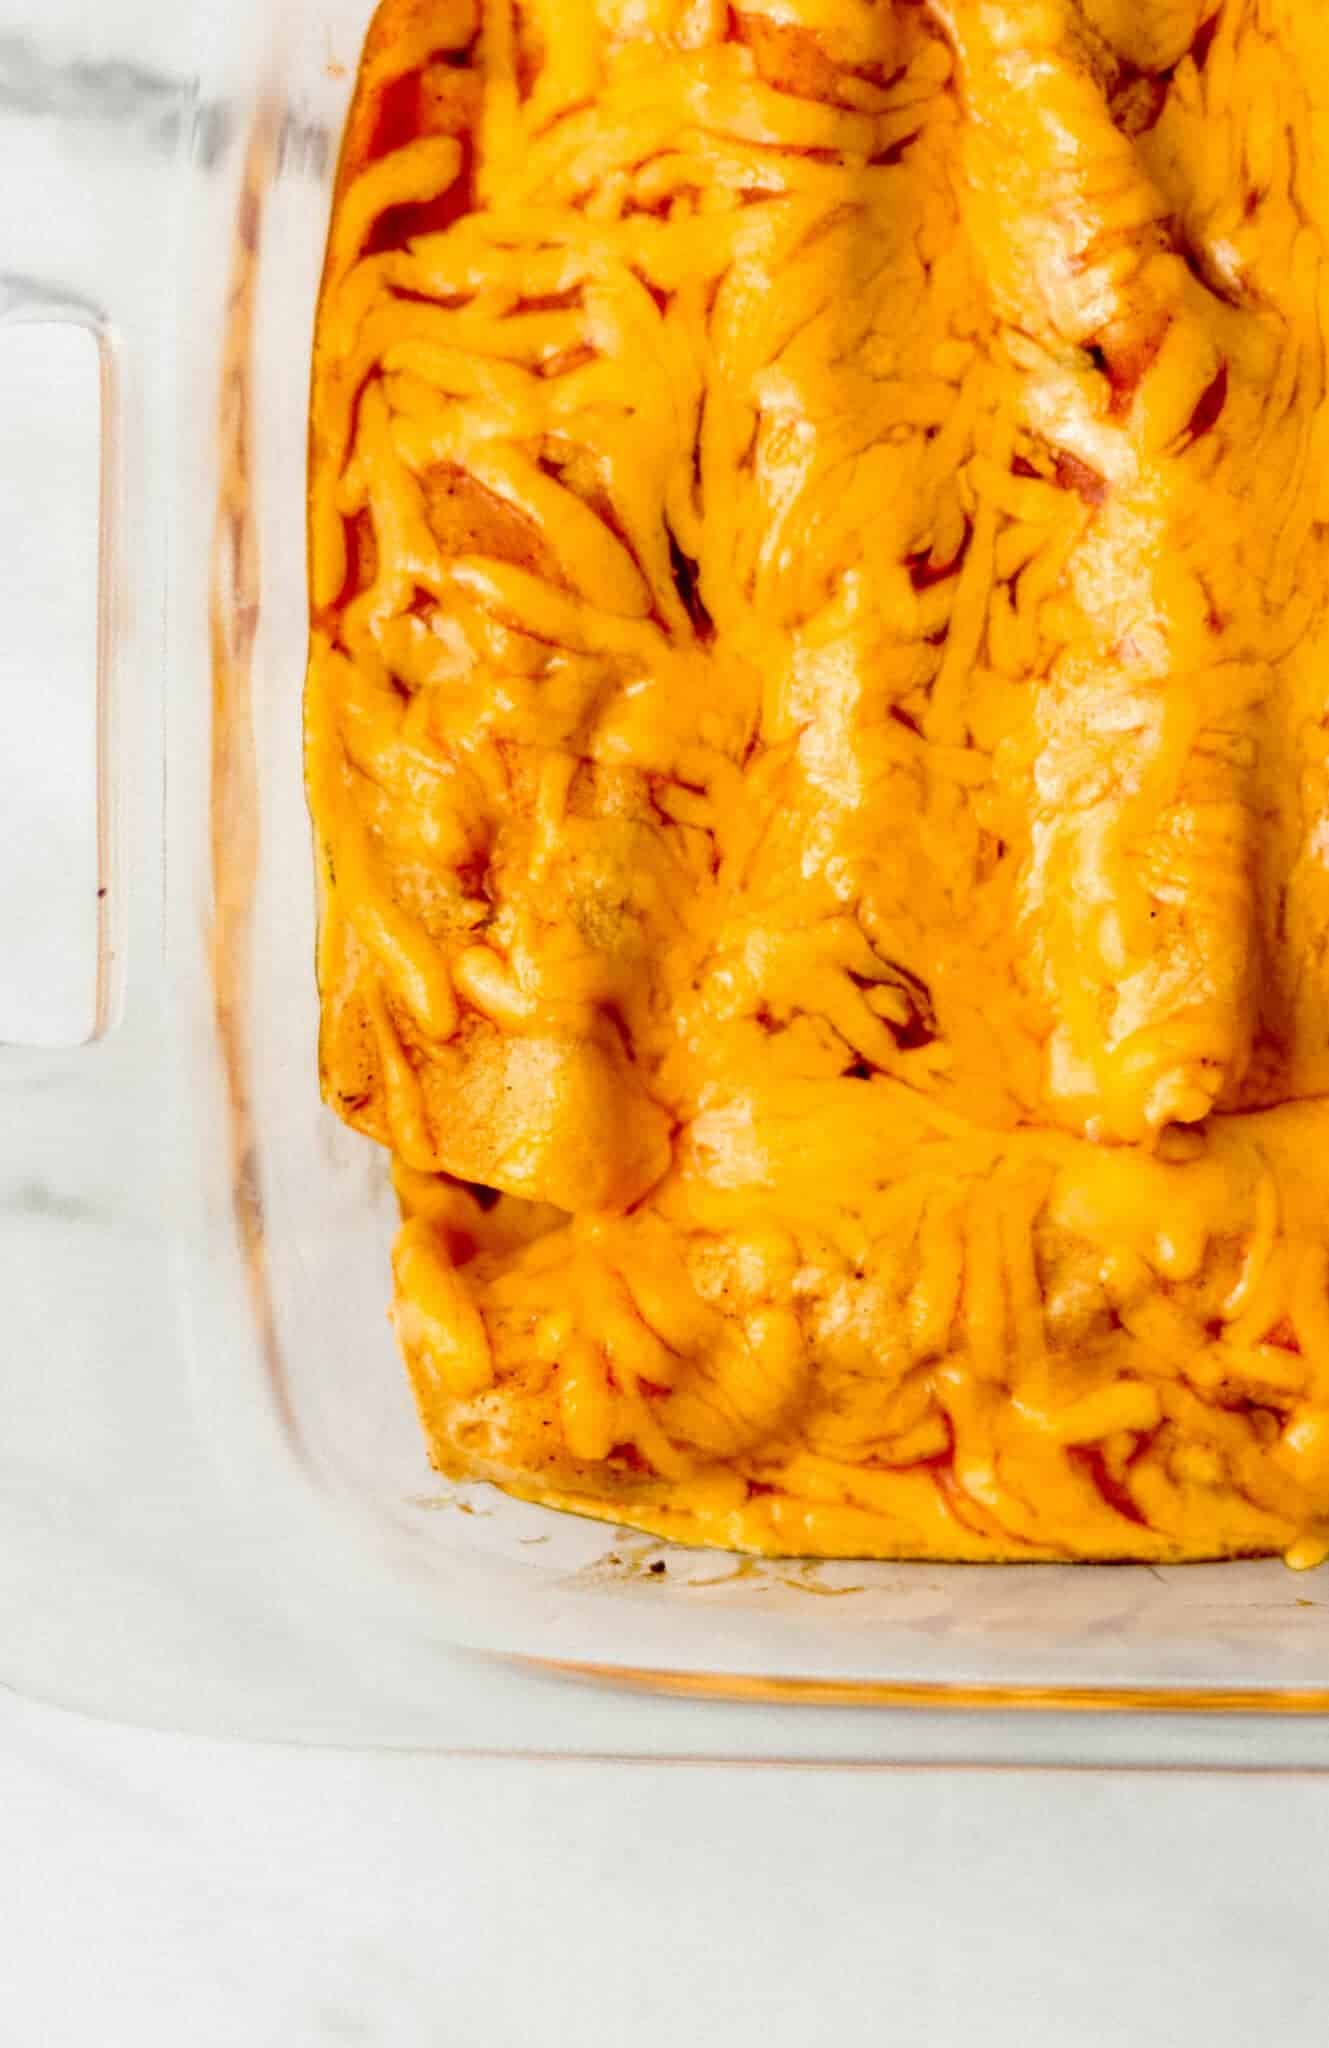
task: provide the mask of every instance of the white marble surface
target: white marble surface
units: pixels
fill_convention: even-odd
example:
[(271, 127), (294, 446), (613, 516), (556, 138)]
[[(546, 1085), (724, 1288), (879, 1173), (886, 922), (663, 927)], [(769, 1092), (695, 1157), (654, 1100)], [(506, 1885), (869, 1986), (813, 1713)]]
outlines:
[(626, 2048), (806, 2048), (806, 2043), (1075, 2048), (1314, 2048), (1324, 2040), (1323, 1862), (1329, 1781), (1083, 1774), (805, 1771), (389, 1756), (223, 1744), (99, 1725), (9, 1699), (0, 1704), (0, 1965), (7, 2039), (54, 2048), (443, 2048), (624, 2043)]

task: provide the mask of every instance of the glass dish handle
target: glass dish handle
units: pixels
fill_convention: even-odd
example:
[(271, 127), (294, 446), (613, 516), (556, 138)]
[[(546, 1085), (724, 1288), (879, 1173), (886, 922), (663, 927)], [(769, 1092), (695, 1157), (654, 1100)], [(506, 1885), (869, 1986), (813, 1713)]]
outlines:
[(117, 995), (108, 669), (111, 650), (107, 612), (114, 531), (116, 379), (110, 324), (95, 301), (23, 273), (0, 269), (0, 594), (0, 609), (9, 623), (0, 659), (9, 743), (0, 757), (0, 890), (0, 1043), (51, 1046), (84, 1044), (104, 1033), (115, 1012)]
[[(0, 0), (0, 410), (30, 458), (20, 480), (0, 473), (0, 582), (7, 628), (0, 649), (0, 694), (6, 741), (0, 771), (0, 902), (20, 903), (34, 952), (17, 949), (0, 920), (0, 1225), (13, 1208), (55, 1216), (147, 1186), (153, 1099), (160, 1097), (165, 658), (168, 459), (176, 433), (172, 277), (197, 136), (196, 89), (183, 71), (150, 72), (123, 59), (124, 24), (63, 0), (37, 6)], [(11, 1358), (28, 1334), (13, 1292), (0, 1316), (0, 1351)], [(61, 415), (59, 368), (73, 377), (70, 404), (86, 431), (74, 433)], [(86, 518), (86, 546), (75, 558), (59, 528)], [(40, 959), (56, 971), (61, 1004), (25, 964)], [(61, 871), (67, 829), (78, 851), (78, 879)], [(15, 789), (24, 797), (23, 827), (13, 826)], [(43, 555), (41, 535), (60, 541), (56, 556)], [(64, 910), (83, 925), (60, 928)]]
[(183, 198), (202, 132), (197, 81), (168, 61), (157, 68), (129, 57), (124, 24), (68, 0), (0, 0), (0, 534), (0, 600), (8, 623), (0, 663), (7, 741), (0, 767), (0, 1120), (8, 1129), (26, 1124), (29, 1086), (91, 1089), (102, 1060), (78, 1049), (110, 1046), (135, 1007), (155, 1005), (154, 966), (160, 955), (163, 761), (162, 694), (165, 606), (164, 460), (174, 434), (170, 291)]

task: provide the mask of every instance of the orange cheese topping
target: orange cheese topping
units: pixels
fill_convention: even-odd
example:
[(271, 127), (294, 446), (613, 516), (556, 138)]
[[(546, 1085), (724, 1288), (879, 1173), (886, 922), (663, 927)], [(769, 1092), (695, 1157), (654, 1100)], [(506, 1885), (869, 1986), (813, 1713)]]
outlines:
[(1185, 1558), (1279, 1551), (1303, 1565), (1329, 1554), (1329, 461), (1329, 19), (1306, 0), (384, 0), (365, 50), (334, 207), (312, 380), (308, 786), (322, 857), (323, 1086), (337, 1112), (392, 1149), (406, 1221), (395, 1259), (396, 1325), (438, 1466), (671, 1536), (769, 1552), (958, 1558)]

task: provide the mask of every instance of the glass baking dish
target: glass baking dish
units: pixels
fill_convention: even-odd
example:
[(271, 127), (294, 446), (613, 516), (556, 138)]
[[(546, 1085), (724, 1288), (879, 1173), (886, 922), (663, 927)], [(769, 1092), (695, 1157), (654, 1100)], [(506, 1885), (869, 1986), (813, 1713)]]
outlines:
[[(1176, 1568), (769, 1564), (677, 1549), (432, 1476), (385, 1313), (393, 1208), (384, 1156), (324, 1111), (316, 1082), (312, 859), (301, 775), (306, 407), (311, 331), (338, 142), (369, 0), (200, 1), (184, 10), (142, 0), (85, 18), (66, 1), (27, 13), (12, 0), (0, 47), (6, 314), (84, 323), (99, 339), (104, 382), (101, 831), (105, 868), (98, 1038), (73, 1051), (4, 1053), (6, 1369), (19, 1396), (5, 1459), (3, 1608), (35, 1688), (133, 1710), (134, 1674), (107, 1679), (105, 1619), (66, 1605), (62, 1576), (12, 1562), (86, 1513), (79, 1570), (133, 1529), (139, 1578), (196, 1564), (191, 1627), (232, 1627), (235, 1567), (344, 1654), (371, 1628), (392, 1672), (355, 1725), (369, 1739), (394, 1739), (394, 1682), (426, 1696), (449, 1646), (714, 1701), (1242, 1713), (1261, 1716), (1258, 1760), (1329, 1751), (1329, 1607), (1323, 1574), (1295, 1575), (1278, 1562)], [(740, 1745), (750, 1754), (800, 1754), (809, 1714), (749, 1714)], [(852, 1718), (851, 1752), (894, 1754), (886, 1715)], [(217, 1508), (195, 1438), (229, 1468), (228, 1508)], [(78, 1235), (82, 1220), (115, 1213), (114, 1251)], [(99, 1482), (61, 1494), (70, 1445)], [(64, 1617), (34, 1635), (32, 1601), (44, 1598)], [(60, 1351), (51, 1336), (77, 1313), (82, 1337)]]

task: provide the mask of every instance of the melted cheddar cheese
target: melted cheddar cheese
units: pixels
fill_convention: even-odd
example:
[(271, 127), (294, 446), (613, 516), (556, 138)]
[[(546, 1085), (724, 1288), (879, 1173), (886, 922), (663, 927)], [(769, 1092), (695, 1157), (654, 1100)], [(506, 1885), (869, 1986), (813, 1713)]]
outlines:
[(1315, 1564), (1329, 1546), (1329, 18), (1309, 0), (385, 0), (368, 39), (338, 182), (314, 352), (307, 779), (322, 858), (323, 1086), (337, 1112), (391, 1149), (405, 1219), (395, 1255), (395, 1323), (438, 1467), (683, 1540), (807, 1555), (1174, 1559), (1271, 1552)]

